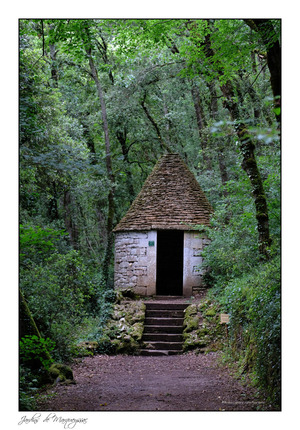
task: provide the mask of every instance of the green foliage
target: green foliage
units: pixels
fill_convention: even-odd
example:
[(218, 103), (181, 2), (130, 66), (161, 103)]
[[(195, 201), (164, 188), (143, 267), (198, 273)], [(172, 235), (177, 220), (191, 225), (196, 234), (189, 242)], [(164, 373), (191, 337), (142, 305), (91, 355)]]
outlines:
[(221, 350), (224, 346), (225, 326), (220, 324), (220, 315), (219, 317), (220, 307), (217, 303), (206, 298), (200, 301), (199, 305), (193, 304), (187, 307), (185, 311), (183, 336), (184, 342), (183, 347), (183, 351), (194, 350), (199, 353)]
[(20, 341), (20, 356), (21, 362), (27, 365), (33, 363), (40, 362), (45, 369), (49, 368), (53, 361), (53, 359), (49, 358), (47, 352), (50, 353), (55, 347), (55, 342), (48, 338), (44, 339), (39, 337), (35, 335), (25, 335)]
[[(232, 205), (222, 205), (216, 210), (212, 219), (212, 229), (206, 229), (211, 242), (203, 251), (204, 262), (204, 266), (207, 270), (205, 277), (208, 285), (213, 286), (217, 289), (221, 289), (232, 279), (240, 276), (244, 273), (251, 270), (258, 263), (259, 258), (256, 234), (256, 222), (251, 200), (245, 207), (245, 212), (232, 214), (231, 209)], [(228, 183), (228, 189), (231, 184)]]
[(19, 411), (28, 411), (35, 410), (36, 404), (36, 396), (39, 386), (39, 382), (36, 374), (32, 373), (32, 370), (25, 366), (21, 364), (19, 372)]
[[(212, 296), (219, 304), (224, 312), (230, 314), (229, 337), (230, 344), (226, 352), (228, 361), (238, 361), (240, 373), (250, 373), (254, 382), (263, 395), (267, 396), (274, 408), (280, 408), (280, 378), (281, 374), (280, 357), (280, 196), (280, 158), (276, 134), (256, 129), (251, 129), (258, 146), (258, 160), (264, 181), (268, 204), (270, 229), (273, 241), (269, 250), (270, 262), (262, 263), (258, 253), (257, 240), (257, 226), (254, 207), (250, 196), (248, 179), (232, 168), (235, 178), (226, 182), (226, 194), (216, 199), (211, 229), (206, 230), (212, 242), (206, 247), (203, 253), (207, 284), (212, 287)], [(223, 124), (216, 124), (213, 133), (218, 132), (221, 138)], [(215, 195), (212, 182), (209, 192)]]
[(280, 258), (276, 257), (271, 261), (255, 268), (251, 272), (229, 282), (222, 292), (217, 294), (216, 298), (221, 305), (224, 311), (230, 315), (229, 331), (231, 347), (229, 353), (235, 359), (239, 360), (242, 372), (247, 370), (253, 373), (255, 383), (268, 394), (270, 402), (280, 408), (281, 366), (280, 354), (281, 334), (280, 267)]
[(30, 261), (39, 262), (43, 261), (45, 258), (55, 251), (58, 241), (63, 237), (67, 235), (67, 232), (55, 230), (51, 228), (45, 228), (38, 226), (22, 225), (21, 223), (20, 228), (20, 234), (19, 238), (20, 250), (20, 260), (21, 264), (28, 264)]
[[(76, 324), (78, 324), (89, 314), (94, 314), (99, 311), (99, 307), (98, 302), (101, 291), (101, 286), (97, 285), (90, 270), (85, 265), (82, 258), (77, 251), (72, 250), (65, 254), (54, 253), (43, 261), (43, 264), (32, 266), (30, 270), (23, 270), (20, 275), (21, 285), (33, 316), (42, 333), (47, 335), (56, 342), (56, 353), (59, 359), (69, 357), (71, 345), (76, 335)], [(43, 294), (39, 293), (43, 290)]]

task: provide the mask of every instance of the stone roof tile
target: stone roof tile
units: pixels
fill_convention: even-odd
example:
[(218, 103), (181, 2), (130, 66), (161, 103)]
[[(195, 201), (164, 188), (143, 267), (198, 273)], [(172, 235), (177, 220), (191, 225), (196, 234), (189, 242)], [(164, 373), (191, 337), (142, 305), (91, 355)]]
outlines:
[(191, 225), (210, 225), (210, 216), (213, 210), (200, 186), (192, 173), (187, 166), (182, 160), (178, 154), (165, 154), (157, 163), (145, 182), (140, 192), (134, 201), (126, 214), (115, 228), (114, 231), (133, 231), (166, 229), (189, 230)]

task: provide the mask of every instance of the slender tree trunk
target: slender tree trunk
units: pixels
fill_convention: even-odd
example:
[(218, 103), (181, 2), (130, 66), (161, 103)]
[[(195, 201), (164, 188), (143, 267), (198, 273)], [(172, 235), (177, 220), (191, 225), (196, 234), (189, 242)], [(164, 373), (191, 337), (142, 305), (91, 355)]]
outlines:
[(111, 152), (109, 135), (109, 131), (107, 117), (106, 107), (102, 89), (98, 75), (98, 73), (91, 55), (91, 47), (87, 51), (89, 62), (91, 73), (93, 78), (96, 85), (98, 96), (100, 101), (102, 117), (104, 134), (105, 138), (106, 160), (106, 165), (109, 178), (114, 182), (114, 177), (112, 167)]
[[(53, 85), (56, 89), (58, 86), (59, 77), (58, 73), (57, 62), (57, 56), (56, 58), (57, 52), (55, 46), (53, 43), (50, 43), (49, 46), (50, 51), (51, 69), (51, 76), (53, 84)], [(54, 25), (52, 24), (49, 25), (50, 30), (52, 30), (54, 29)]]
[[(218, 147), (217, 151), (218, 155), (218, 160), (221, 179), (223, 187), (223, 195), (225, 198), (229, 195), (225, 187), (228, 180), (228, 174), (226, 166), (224, 152), (225, 154), (225, 146), (222, 138), (218, 142)], [(215, 122), (218, 118), (218, 107), (216, 86), (214, 80), (208, 84), (208, 87), (211, 95), (210, 102), (210, 106), (211, 116)], [(226, 220), (229, 221), (229, 217), (227, 217)]]
[(235, 123), (236, 132), (240, 141), (240, 146), (242, 157), (242, 167), (246, 173), (251, 183), (252, 189), (252, 194), (255, 202), (258, 233), (259, 250), (260, 254), (266, 258), (268, 258), (268, 248), (271, 244), (271, 240), (269, 230), (269, 220), (267, 203), (262, 180), (259, 171), (255, 155), (255, 146), (251, 138), (246, 125), (239, 120), (238, 106), (235, 101), (233, 88), (231, 82), (227, 80), (227, 83), (220, 87), (226, 99), (224, 103), (230, 114), (232, 119)]
[[(19, 289), (20, 311), (20, 338), (21, 338), (27, 334), (32, 334), (36, 336), (40, 339), (41, 339), (41, 335), (36, 324), (22, 291)], [(52, 360), (52, 358), (48, 350), (47, 350), (45, 346), (44, 347), (44, 355), (46, 359), (51, 360)]]
[(126, 127), (125, 127), (123, 132), (119, 131), (115, 133), (119, 142), (121, 146), (122, 154), (124, 158), (125, 163), (124, 168), (126, 176), (126, 182), (129, 195), (129, 200), (131, 204), (135, 196), (133, 184), (133, 179), (131, 171), (129, 167), (128, 149), (126, 144), (126, 140), (127, 136)]
[(58, 88), (58, 73), (56, 61), (57, 61), (56, 56), (56, 52), (55, 45), (51, 44), (49, 46), (50, 50), (51, 66), (51, 79), (52, 77), (54, 87)]
[(71, 204), (72, 206), (71, 194), (69, 190), (65, 190), (64, 193), (63, 197), (64, 217), (65, 225), (68, 232), (69, 233), (70, 241), (74, 249), (78, 249), (78, 241), (79, 235), (78, 228), (73, 219)]
[(21, 289), (19, 289), (20, 312), (20, 337), (24, 337), (27, 334), (31, 334), (35, 335), (40, 338), (41, 338), (41, 336), (34, 319), (29, 308)]
[(170, 147), (171, 144), (170, 135), (171, 122), (168, 118), (168, 115), (169, 113), (165, 98), (165, 94), (163, 92), (163, 107), (164, 115), (166, 119), (166, 124), (165, 128), (166, 132), (166, 139), (167, 143)]
[(200, 98), (199, 89), (194, 82), (192, 85), (191, 91), (196, 117), (198, 129), (201, 145), (204, 163), (207, 170), (212, 170), (212, 163), (210, 158), (208, 154), (208, 150), (207, 139), (203, 132), (203, 130), (207, 125), (202, 107)]
[(59, 218), (59, 214), (57, 201), (58, 199), (57, 194), (57, 190), (55, 181), (53, 181), (52, 184), (52, 191), (53, 195), (50, 200), (49, 200), (47, 205), (48, 207), (48, 217), (52, 220), (58, 220)]
[(161, 135), (160, 130), (158, 125), (152, 116), (148, 108), (145, 103), (147, 94), (146, 95), (146, 91), (145, 90), (143, 98), (141, 101), (141, 105), (147, 117), (155, 129), (157, 135), (160, 142), (161, 147), (166, 151), (168, 152), (172, 152), (171, 148), (169, 146), (163, 139)]
[(91, 55), (92, 52), (91, 47), (86, 47), (86, 51), (88, 56), (89, 64), (92, 76), (96, 85), (98, 96), (100, 101), (102, 118), (103, 123), (103, 127), (105, 139), (106, 161), (106, 166), (108, 177), (110, 181), (110, 186), (108, 196), (108, 204), (107, 227), (107, 243), (104, 260), (104, 267), (103, 272), (104, 276), (104, 280), (107, 286), (109, 281), (109, 269), (113, 254), (113, 233), (112, 233), (115, 211), (114, 195), (115, 191), (115, 180), (112, 167), (111, 147), (110, 142), (106, 108), (105, 102), (102, 89), (98, 75), (98, 73)]

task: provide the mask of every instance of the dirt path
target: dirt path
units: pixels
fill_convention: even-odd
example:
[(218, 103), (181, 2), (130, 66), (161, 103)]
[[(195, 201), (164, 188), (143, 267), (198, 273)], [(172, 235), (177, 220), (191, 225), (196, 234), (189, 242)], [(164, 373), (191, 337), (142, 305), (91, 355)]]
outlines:
[(217, 353), (210, 353), (206, 355), (198, 355), (191, 353), (182, 355), (151, 357), (119, 355), (115, 356), (100, 355), (86, 358), (76, 363), (73, 368), (76, 385), (59, 385), (48, 390), (47, 394), (55, 394), (46, 397), (39, 403), (39, 410), (44, 411), (206, 411), (233, 410), (248, 411), (267, 408), (254, 397), (254, 392), (248, 387), (244, 387), (237, 381), (230, 376), (228, 370), (217, 366)]

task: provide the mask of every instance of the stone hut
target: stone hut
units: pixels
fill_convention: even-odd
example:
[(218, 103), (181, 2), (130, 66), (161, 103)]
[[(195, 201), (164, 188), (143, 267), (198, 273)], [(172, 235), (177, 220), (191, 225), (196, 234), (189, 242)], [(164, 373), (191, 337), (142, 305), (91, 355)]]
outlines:
[(200, 186), (191, 172), (178, 154), (169, 153), (161, 157), (145, 182), (140, 192), (126, 214), (115, 228), (115, 289), (131, 287), (138, 294), (147, 296), (158, 295), (166, 295), (190, 297), (202, 286), (201, 255), (203, 248), (209, 241), (204, 233), (193, 230), (193, 226), (200, 225), (209, 226), (210, 218), (213, 210)]

